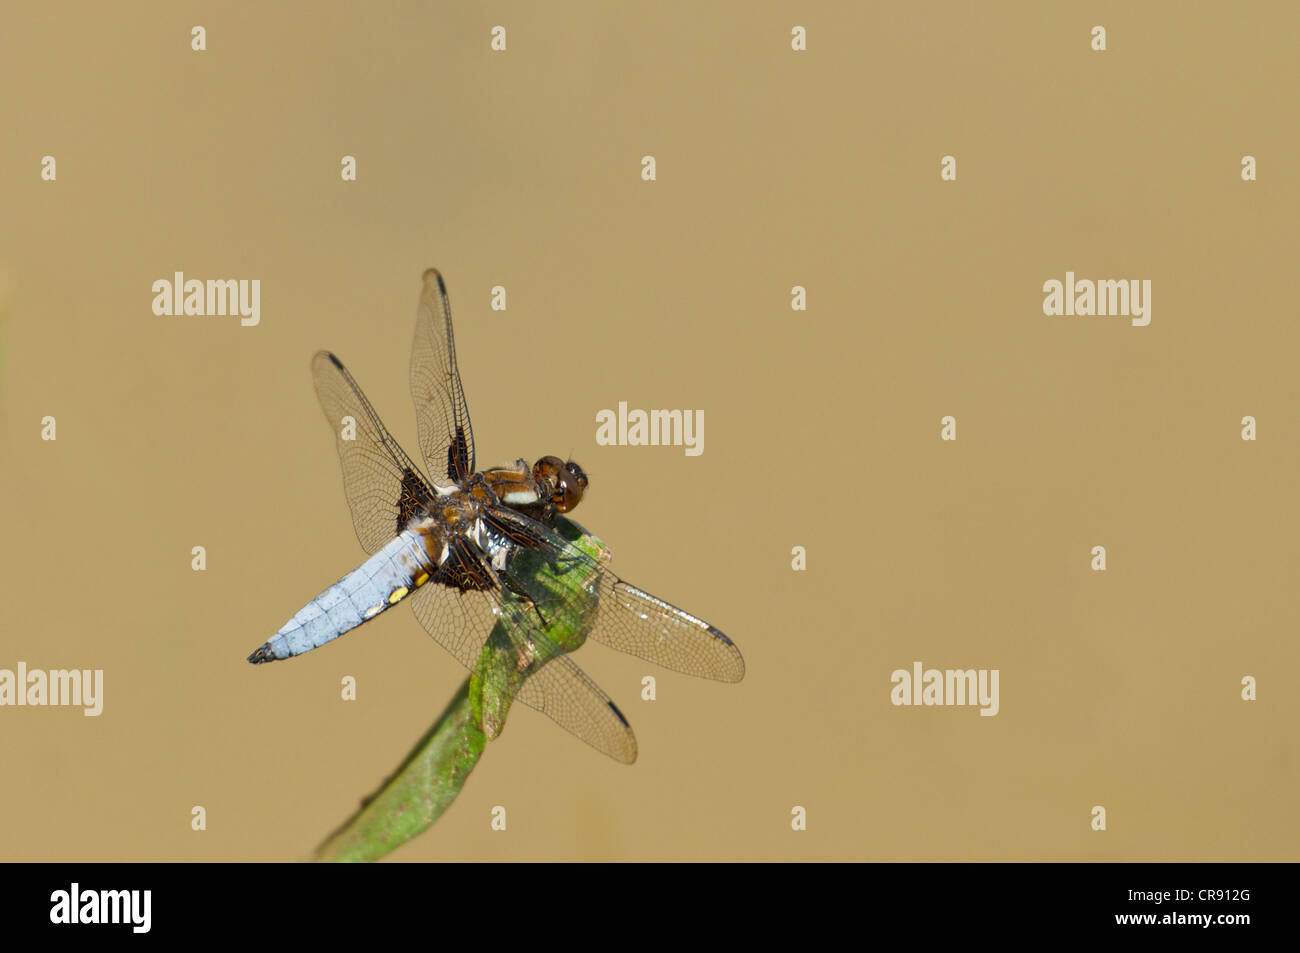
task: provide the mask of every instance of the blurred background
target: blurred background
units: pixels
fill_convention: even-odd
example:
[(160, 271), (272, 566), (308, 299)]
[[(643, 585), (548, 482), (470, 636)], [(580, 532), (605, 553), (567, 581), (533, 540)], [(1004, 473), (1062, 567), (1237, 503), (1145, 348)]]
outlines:
[[(603, 758), (530, 709), (514, 711), (455, 806), (394, 860), (1295, 859), (1300, 837), (1295, 816), (1299, 395), (1295, 371), (1297, 171), (1296, 5), (959, 4), (498, 4), (9, 4), (0, 41), (6, 136), (0, 155), (0, 667), (104, 669), (104, 710), (0, 708), (0, 857), (12, 860), (288, 860), (305, 856), (407, 755), (466, 675), (403, 608), (291, 663), (253, 668), (244, 659), (316, 593), (361, 562), (329, 430), (317, 406), (307, 364), (320, 347), (338, 352), (407, 450), (418, 450), (406, 372), (422, 269), (436, 265), (447, 279), (481, 467), (549, 453), (574, 456), (592, 477), (578, 520), (612, 547), (616, 572), (724, 629), (746, 654), (747, 679), (729, 686), (678, 676), (593, 644), (575, 658), (629, 715), (641, 748), (630, 769)], [(1000, 669), (1000, 713), (890, 705), (891, 672), (926, 667)], [(261, 280), (261, 319), (155, 316), (151, 284), (174, 274)], [(1152, 320), (1044, 316), (1042, 283), (1077, 277), (1152, 280)], [(596, 446), (596, 412), (629, 407), (703, 409), (705, 448)], [(940, 182), (942, 156), (956, 156), (958, 181)], [(658, 676), (657, 701), (639, 700), (645, 674)], [(342, 677), (357, 678), (358, 701), (339, 701)], [(1259, 182), (1240, 180), (1246, 154), (1258, 158)], [(943, 416), (957, 418), (957, 442), (938, 439)], [(1259, 701), (1239, 699), (1245, 675), (1258, 678)], [(1258, 441), (1240, 440), (1242, 416), (1258, 419)], [(1108, 831), (1090, 830), (1092, 806), (1108, 809)], [(340, 180), (342, 156), (356, 156), (357, 182)], [(1092, 26), (1106, 26), (1108, 51), (1091, 51)], [(489, 829), (495, 805), (507, 807), (508, 831)], [(1107, 572), (1089, 569), (1095, 545), (1107, 547)], [(807, 571), (791, 571), (792, 547), (807, 547)], [(807, 28), (807, 51), (791, 51), (793, 26)], [(793, 286), (807, 288), (807, 311), (790, 309)], [(507, 311), (490, 309), (494, 285), (507, 288)], [(807, 808), (807, 831), (790, 830), (794, 806)], [(642, 156), (655, 156), (657, 181), (641, 180)], [(57, 181), (41, 181), (44, 155), (56, 157)], [(190, 830), (193, 806), (207, 809), (207, 830)], [(191, 570), (192, 547), (206, 547), (207, 570)]]

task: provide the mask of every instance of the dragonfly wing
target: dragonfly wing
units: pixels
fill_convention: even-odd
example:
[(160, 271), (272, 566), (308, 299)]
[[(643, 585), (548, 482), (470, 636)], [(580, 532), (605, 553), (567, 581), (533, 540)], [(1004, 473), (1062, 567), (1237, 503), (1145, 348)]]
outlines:
[(529, 676), (516, 696), (518, 700), (543, 713), (584, 742), (621, 763), (632, 764), (637, 758), (637, 743), (629, 723), (617, 706), (567, 654), (558, 654), (545, 661), (544, 665)]
[(497, 531), (530, 550), (548, 554), (548, 559), (558, 567), (582, 566), (586, 578), (580, 593), (562, 591), (529, 593), (544, 615), (571, 612), (578, 599), (596, 603), (596, 618), (588, 634), (590, 639), (678, 672), (728, 682), (739, 682), (745, 674), (744, 660), (737, 646), (721, 631), (701, 619), (621, 579), (604, 565), (562, 537), (556, 530), (504, 506), (492, 506), (484, 516)]
[(622, 763), (632, 763), (637, 753), (635, 737), (626, 719), (606, 694), (565, 653), (583, 642), (589, 609), (581, 601), (562, 612), (543, 613), (522, 593), (525, 588), (557, 584), (555, 577), (526, 586), (517, 579), (508, 579), (509, 591), (502, 589), (502, 579), (472, 543), (458, 538), (449, 559), (430, 582), (410, 595), (416, 617), (431, 636), (484, 682), (482, 710), (486, 730), (493, 736), (500, 730), (511, 701), (518, 700), (543, 713), (583, 741)]
[(475, 473), (475, 455), (472, 429), (456, 358), (450, 306), (444, 282), (439, 272), (431, 268), (424, 273), (410, 367), (410, 382), (416, 413), (420, 447), (427, 466), (435, 479), (461, 483)]
[(469, 540), (457, 536), (449, 544), (448, 557), (431, 580), (409, 596), (416, 618), (431, 636), (466, 668), (473, 670), (479, 659), (488, 636), (499, 618), (500, 585), (495, 572), (482, 557), (481, 551)]
[(312, 370), (318, 398), (325, 416), (335, 434), (347, 498), (358, 538), (368, 554), (375, 554), (404, 529), (423, 501), (433, 497), (426, 479), (388, 431), (356, 382), (336, 356), (327, 351), (320, 351), (313, 357)]

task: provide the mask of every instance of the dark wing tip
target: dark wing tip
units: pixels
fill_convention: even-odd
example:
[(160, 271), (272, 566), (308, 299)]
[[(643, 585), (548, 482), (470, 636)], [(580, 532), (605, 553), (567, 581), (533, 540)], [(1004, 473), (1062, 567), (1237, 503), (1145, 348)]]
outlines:
[(615, 703), (611, 700), (607, 700), (608, 707), (619, 720), (626, 730), (626, 747), (620, 750), (603, 749), (616, 760), (624, 764), (631, 764), (635, 762), (638, 754), (636, 741), (629, 722)]
[(432, 280), (436, 280), (439, 290), (446, 295), (446, 290), (444, 282), (440, 272), (435, 268), (429, 268), (424, 273), (422, 277), (425, 282)]
[(613, 701), (608, 701), (607, 703), (610, 708), (624, 726), (630, 728), (630, 724), (619, 708), (615, 705)]
[(327, 361), (341, 371), (344, 369), (342, 362), (330, 351), (322, 349), (314, 354), (312, 358), (312, 363), (313, 369), (322, 362)]
[(710, 625), (707, 631), (726, 649), (725, 656), (725, 667), (714, 676), (716, 680), (733, 683), (743, 680), (746, 669), (744, 660), (739, 649), (732, 640), (719, 630)]

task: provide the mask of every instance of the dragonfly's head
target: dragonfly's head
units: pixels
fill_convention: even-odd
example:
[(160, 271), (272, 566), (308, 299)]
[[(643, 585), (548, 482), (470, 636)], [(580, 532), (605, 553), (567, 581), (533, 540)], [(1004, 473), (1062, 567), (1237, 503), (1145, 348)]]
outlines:
[(578, 464), (571, 460), (566, 462), (555, 456), (547, 456), (538, 460), (533, 468), (533, 478), (549, 493), (549, 501), (556, 511), (561, 513), (568, 512), (578, 505), (588, 484), (588, 478)]

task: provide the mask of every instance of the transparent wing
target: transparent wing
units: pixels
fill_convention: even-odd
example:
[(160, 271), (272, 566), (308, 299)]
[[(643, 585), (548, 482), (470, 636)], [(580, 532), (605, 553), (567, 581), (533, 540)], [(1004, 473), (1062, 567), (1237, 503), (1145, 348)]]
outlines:
[(440, 272), (431, 268), (424, 273), (410, 367), (410, 383), (415, 406), (420, 448), (430, 473), (438, 481), (462, 482), (474, 473), (475, 457), (472, 427), (457, 365), (449, 300)]
[(320, 351), (312, 359), (312, 373), (320, 405), (335, 435), (347, 498), (358, 538), (367, 552), (373, 554), (389, 542), (401, 531), (423, 502), (432, 496), (427, 480), (388, 431), (353, 378), (336, 356), (328, 351)]
[(595, 619), (587, 638), (678, 672), (732, 683), (742, 680), (746, 669), (740, 651), (726, 635), (708, 623), (624, 581), (547, 526), (505, 507), (495, 506), (485, 510), (485, 518), (499, 532), (528, 549), (548, 554), (548, 558), (559, 567), (582, 565), (585, 579), (580, 592), (529, 592), (544, 616), (576, 612), (580, 599), (595, 604)]
[(511, 701), (520, 701), (541, 712), (586, 743), (618, 761), (632, 764), (638, 751), (630, 725), (608, 696), (568, 657), (547, 632), (573, 635), (582, 629), (585, 610), (580, 606), (570, 615), (543, 615), (516, 594), (502, 591), (497, 574), (472, 544), (462, 540), (439, 574), (410, 596), (415, 615), (425, 629), (465, 667), (478, 673), (485, 683), (482, 705), (485, 724), (494, 721), (493, 711), (503, 720)]
[[(578, 738), (617, 761), (631, 765), (637, 758), (637, 746), (634, 734), (625, 717), (609, 697), (567, 654), (563, 654), (552, 644), (538, 653), (540, 667), (531, 673), (516, 696), (518, 700), (543, 713)], [(520, 611), (512, 611), (514, 631), (524, 633), (529, 646), (539, 646), (541, 630), (531, 617), (525, 619)]]

